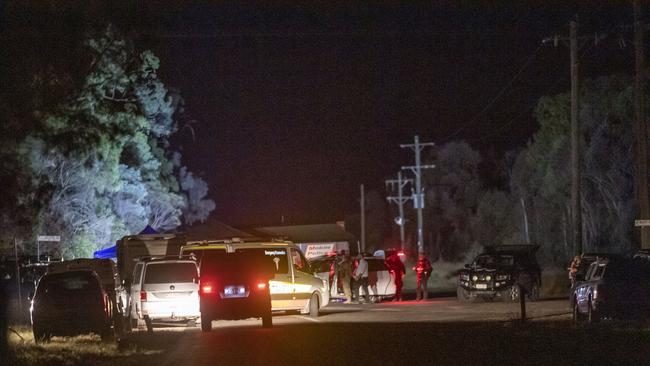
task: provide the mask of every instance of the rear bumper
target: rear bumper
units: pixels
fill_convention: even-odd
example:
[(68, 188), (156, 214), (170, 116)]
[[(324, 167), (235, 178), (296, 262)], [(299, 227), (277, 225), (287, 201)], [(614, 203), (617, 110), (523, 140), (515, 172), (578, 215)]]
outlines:
[(189, 319), (198, 318), (200, 315), (200, 309), (198, 300), (171, 301), (149, 301), (141, 303), (141, 309), (138, 315), (142, 318), (146, 316), (153, 320), (186, 318)]
[(244, 319), (263, 316), (271, 313), (271, 302), (270, 297), (260, 297), (252, 298), (217, 299), (213, 298), (209, 299), (202, 299), (200, 305), (202, 320), (233, 320)]

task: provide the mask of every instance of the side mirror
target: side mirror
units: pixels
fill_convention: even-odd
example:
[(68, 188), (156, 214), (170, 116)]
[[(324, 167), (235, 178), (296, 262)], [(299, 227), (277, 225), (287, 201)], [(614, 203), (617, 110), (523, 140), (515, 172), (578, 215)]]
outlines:
[(466, 264), (465, 263), (464, 268), (469, 269), (470, 268), (470, 264)]

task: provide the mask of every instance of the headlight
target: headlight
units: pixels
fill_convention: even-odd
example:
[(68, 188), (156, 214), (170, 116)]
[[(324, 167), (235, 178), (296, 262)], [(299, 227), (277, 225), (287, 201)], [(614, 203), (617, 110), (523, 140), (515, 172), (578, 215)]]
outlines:
[(497, 281), (503, 281), (508, 280), (509, 276), (505, 274), (499, 274), (501, 275), (497, 275), (496, 278)]
[(478, 276), (474, 275), (473, 277), (472, 275), (472, 280), (475, 281), (479, 280), (478, 279)]
[(485, 280), (487, 281), (489, 281), (493, 278), (489, 275), (486, 275)]

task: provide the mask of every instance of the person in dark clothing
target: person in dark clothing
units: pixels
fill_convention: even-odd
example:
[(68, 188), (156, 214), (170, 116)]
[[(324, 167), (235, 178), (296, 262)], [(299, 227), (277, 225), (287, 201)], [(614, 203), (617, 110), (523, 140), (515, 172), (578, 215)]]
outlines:
[(405, 267), (397, 253), (394, 253), (388, 257), (385, 261), (387, 267), (393, 277), (396, 289), (395, 292), (395, 296), (392, 301), (402, 301), (403, 299), (402, 294), (403, 280), (402, 280), (405, 273)]
[(432, 267), (430, 262), (427, 258), (424, 253), (420, 253), (418, 261), (412, 269), (416, 272), (417, 283), (416, 292), (416, 301), (423, 299), (427, 299), (428, 297), (427, 283), (432, 271)]

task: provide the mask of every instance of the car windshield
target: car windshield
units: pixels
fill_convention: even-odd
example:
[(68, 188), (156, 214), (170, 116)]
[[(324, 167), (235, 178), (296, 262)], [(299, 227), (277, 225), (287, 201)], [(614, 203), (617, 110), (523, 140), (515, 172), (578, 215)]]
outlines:
[(149, 284), (178, 283), (188, 283), (195, 282), (198, 278), (196, 265), (192, 262), (164, 262), (162, 263), (148, 263), (146, 269), (144, 283)]
[(201, 273), (239, 273), (244, 270), (248, 270), (255, 273), (265, 273), (271, 275), (288, 273), (287, 249), (283, 248), (238, 248), (232, 253), (228, 253), (224, 250), (203, 250), (201, 255)]
[(488, 254), (490, 255), (481, 255), (477, 257), (474, 263), (474, 266), (491, 268), (498, 267), (513, 266), (514, 262), (514, 257), (511, 255), (494, 255)]
[(39, 285), (44, 291), (48, 292), (52, 291), (57, 292), (71, 292), (88, 291), (99, 290), (99, 282), (89, 273), (79, 273), (75, 274), (67, 273), (63, 274), (49, 275), (45, 276)]

